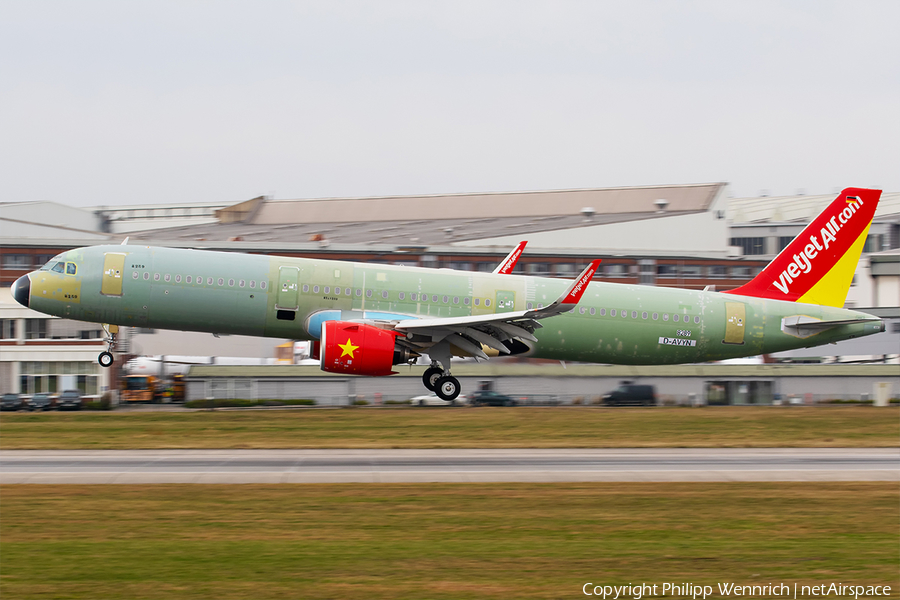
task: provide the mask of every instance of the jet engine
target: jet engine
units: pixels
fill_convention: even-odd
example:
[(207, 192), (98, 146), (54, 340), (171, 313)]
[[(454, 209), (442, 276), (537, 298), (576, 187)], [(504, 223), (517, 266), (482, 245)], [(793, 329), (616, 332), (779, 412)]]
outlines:
[(417, 355), (396, 343), (397, 333), (366, 324), (341, 321), (326, 321), (322, 327), (320, 341), (320, 366), (323, 371), (358, 375), (377, 376), (392, 375), (392, 365), (405, 363)]

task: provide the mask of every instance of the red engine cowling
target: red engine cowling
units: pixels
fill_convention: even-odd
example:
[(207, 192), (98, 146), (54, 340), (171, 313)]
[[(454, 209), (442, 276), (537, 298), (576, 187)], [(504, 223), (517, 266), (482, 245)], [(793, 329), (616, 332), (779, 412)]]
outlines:
[(370, 325), (340, 321), (326, 321), (322, 327), (320, 342), (320, 366), (323, 371), (372, 376), (383, 376), (393, 374), (392, 367), (395, 362), (396, 333), (384, 330)]

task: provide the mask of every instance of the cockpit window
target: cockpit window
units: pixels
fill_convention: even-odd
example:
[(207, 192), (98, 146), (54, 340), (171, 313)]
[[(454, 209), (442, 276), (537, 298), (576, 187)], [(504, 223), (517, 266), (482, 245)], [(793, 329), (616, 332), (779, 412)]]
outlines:
[(61, 273), (63, 273), (65, 269), (65, 263), (61, 262), (56, 262), (51, 269), (51, 271)]
[(71, 262), (67, 262), (69, 263), (66, 263), (66, 273), (70, 275), (74, 275), (76, 274), (77, 268), (76, 264)]

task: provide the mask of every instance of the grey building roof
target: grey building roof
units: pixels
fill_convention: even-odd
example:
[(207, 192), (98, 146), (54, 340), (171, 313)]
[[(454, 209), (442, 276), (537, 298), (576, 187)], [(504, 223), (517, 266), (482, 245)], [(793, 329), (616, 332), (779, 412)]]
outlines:
[(264, 200), (253, 211), (239, 213), (243, 220), (235, 222), (220, 210), (220, 223), (150, 231), (135, 235), (135, 239), (186, 241), (235, 241), (289, 243), (306, 242), (402, 246), (407, 245), (430, 246), (508, 235), (526, 235), (532, 233), (709, 211), (726, 184), (708, 184), (530, 192), (304, 200)]

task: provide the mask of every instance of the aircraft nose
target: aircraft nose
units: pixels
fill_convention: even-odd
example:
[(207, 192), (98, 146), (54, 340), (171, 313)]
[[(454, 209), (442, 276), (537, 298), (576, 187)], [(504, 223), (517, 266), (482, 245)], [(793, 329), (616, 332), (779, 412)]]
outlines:
[(26, 307), (29, 307), (30, 289), (30, 279), (28, 275), (24, 275), (16, 280), (13, 284), (11, 290), (14, 299), (20, 304)]

